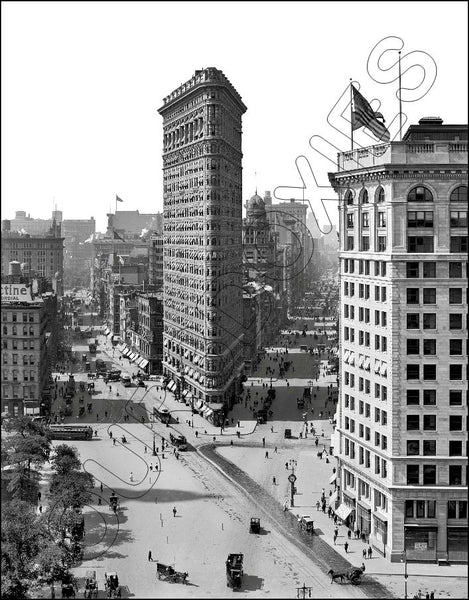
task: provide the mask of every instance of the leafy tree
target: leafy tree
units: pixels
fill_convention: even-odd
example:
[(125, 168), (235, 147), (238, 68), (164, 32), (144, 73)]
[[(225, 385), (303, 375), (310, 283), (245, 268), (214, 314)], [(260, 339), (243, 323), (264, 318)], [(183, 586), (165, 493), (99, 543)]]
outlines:
[(94, 487), (94, 479), (91, 473), (75, 471), (71, 471), (63, 475), (55, 474), (52, 479), (50, 487), (51, 501), (51, 505), (56, 505), (58, 510), (70, 508), (81, 508), (90, 502), (92, 498), (91, 492)]
[(55, 453), (51, 461), (52, 466), (53, 468), (59, 476), (64, 476), (68, 473), (74, 471), (79, 471), (81, 465), (76, 448), (63, 444), (62, 444), (54, 448)]
[(28, 470), (20, 464), (15, 467), (11, 472), (11, 477), (7, 487), (7, 491), (10, 492), (13, 498), (21, 500), (31, 500), (36, 499), (39, 489), (39, 480), (40, 476), (37, 472)]

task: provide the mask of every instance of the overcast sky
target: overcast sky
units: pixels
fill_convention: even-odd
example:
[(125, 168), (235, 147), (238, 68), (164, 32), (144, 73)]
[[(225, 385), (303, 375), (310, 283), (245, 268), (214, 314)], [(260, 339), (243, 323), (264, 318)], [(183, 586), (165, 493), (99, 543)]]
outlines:
[[(94, 2), (2, 2), (2, 218), (13, 218), (15, 210), (25, 210), (34, 217), (49, 218), (55, 202), (66, 218), (97, 218), (98, 229), (104, 231), (108, 209), (114, 210), (116, 192), (125, 202), (119, 208), (153, 212), (162, 211), (162, 119), (157, 112), (163, 98), (200, 68), (214, 66), (224, 71), (249, 107), (243, 119), (243, 200), (253, 195), (256, 184), (260, 193), (283, 186), (302, 186), (294, 160), (301, 154), (309, 160), (320, 185), (327, 185), (327, 171), (333, 170), (334, 164), (316, 154), (309, 144), (311, 136), (322, 136), (344, 151), (350, 148), (348, 140), (327, 123), (327, 117), (353, 77), (367, 99), (381, 99), (380, 109), (389, 125), (399, 109), (396, 97), (397, 51), (385, 54), (378, 69), (374, 55), (367, 71), (368, 56), (377, 43), (390, 36), (402, 39), (403, 87), (418, 87), (406, 97), (411, 100), (424, 93), (424, 98), (402, 104), (411, 123), (426, 115), (440, 115), (446, 123), (467, 123), (467, 4), (463, 2), (278, 2), (272, 3)], [(309, 187), (306, 195), (314, 201), (335, 197), (331, 190)], [(366, 146), (374, 142), (362, 133), (356, 139)], [(419, 67), (407, 70), (411, 64), (425, 64), (426, 76)], [(438, 67), (435, 84), (427, 90), (434, 77), (432, 63)], [(324, 152), (334, 161), (336, 150)], [(414, 51), (428, 52), (431, 59)], [(285, 197), (296, 195), (286, 189)], [(336, 219), (335, 206), (330, 218)]]

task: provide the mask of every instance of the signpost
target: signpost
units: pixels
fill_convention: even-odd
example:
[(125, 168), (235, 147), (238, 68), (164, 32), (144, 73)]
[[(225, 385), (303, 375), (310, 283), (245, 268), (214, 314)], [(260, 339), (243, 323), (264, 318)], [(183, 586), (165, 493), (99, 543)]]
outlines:
[(291, 507), (294, 507), (294, 493), (295, 489), (294, 485), (297, 479), (296, 475), (293, 473), (291, 473), (288, 477), (288, 479), (291, 485), (291, 497), (290, 499)]

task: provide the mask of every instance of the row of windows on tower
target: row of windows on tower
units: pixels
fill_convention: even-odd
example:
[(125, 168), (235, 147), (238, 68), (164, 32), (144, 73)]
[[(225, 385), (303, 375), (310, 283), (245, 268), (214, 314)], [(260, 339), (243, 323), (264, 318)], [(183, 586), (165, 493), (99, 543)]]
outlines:
[[(434, 224), (434, 215), (433, 211), (407, 211), (407, 227), (412, 228), (433, 228)], [(467, 227), (467, 210), (450, 211), (450, 228)], [(368, 229), (370, 226), (370, 212), (363, 212), (361, 215), (361, 225), (362, 229)], [(386, 227), (386, 213), (381, 211), (377, 213), (377, 227), (382, 228)], [(355, 213), (349, 213), (347, 216), (347, 229), (353, 229), (355, 225)]]
[[(414, 186), (409, 192), (407, 196), (407, 202), (433, 202), (434, 200), (433, 194), (430, 189), (425, 186)], [(452, 190), (449, 196), (449, 202), (467, 202), (467, 185), (461, 185)], [(368, 190), (362, 188), (358, 195), (358, 204), (368, 204), (370, 201)], [(385, 193), (383, 188), (380, 185), (376, 190), (374, 196), (374, 203), (383, 203), (385, 200)], [(351, 190), (347, 190), (345, 197), (345, 205), (353, 205), (355, 196), (354, 192)]]
[[(437, 304), (437, 288), (426, 288), (422, 289), (418, 288), (406, 288), (406, 296), (407, 304)], [(440, 299), (445, 303), (454, 304), (463, 304), (463, 288), (448, 288), (444, 289), (445, 297)]]

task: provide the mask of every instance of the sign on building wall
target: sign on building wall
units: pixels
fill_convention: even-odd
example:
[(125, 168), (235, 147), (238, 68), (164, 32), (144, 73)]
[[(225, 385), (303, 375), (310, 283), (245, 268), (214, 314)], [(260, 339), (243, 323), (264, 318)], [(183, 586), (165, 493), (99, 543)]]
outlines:
[(1, 302), (33, 302), (32, 292), (30, 286), (25, 284), (1, 284)]

